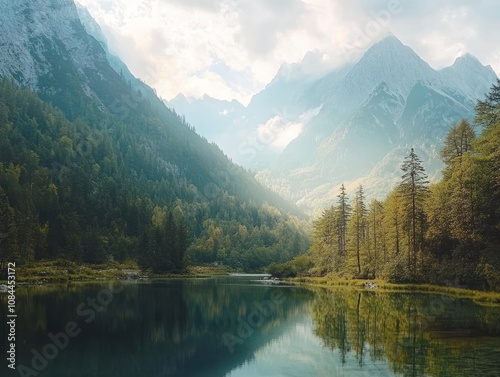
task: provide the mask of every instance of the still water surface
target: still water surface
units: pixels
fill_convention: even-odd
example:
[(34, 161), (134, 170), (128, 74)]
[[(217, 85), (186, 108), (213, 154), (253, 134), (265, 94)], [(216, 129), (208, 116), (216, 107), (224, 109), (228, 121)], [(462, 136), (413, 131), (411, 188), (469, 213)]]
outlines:
[[(255, 278), (241, 276), (149, 282), (101, 284), (80, 284), (22, 287), (17, 291), (17, 373), (10, 373), (5, 360), (1, 362), (0, 375), (29, 375), (30, 370), (42, 377), (118, 377), (205, 376), (210, 377), (303, 376), (387, 377), (391, 376), (474, 377), (500, 377), (500, 307), (481, 306), (470, 301), (434, 295), (361, 291), (346, 288), (329, 290), (261, 284)], [(6, 338), (5, 321), (2, 317), (2, 347)], [(6, 302), (3, 294), (1, 315), (5, 316)]]

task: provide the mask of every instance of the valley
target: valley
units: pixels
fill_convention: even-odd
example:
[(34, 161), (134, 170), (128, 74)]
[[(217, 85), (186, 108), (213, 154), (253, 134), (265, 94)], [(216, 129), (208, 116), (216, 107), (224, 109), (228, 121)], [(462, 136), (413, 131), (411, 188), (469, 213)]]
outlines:
[(9, 357), (0, 364), (0, 375), (71, 377), (165, 376), (196, 377), (313, 376), (448, 377), (499, 376), (500, 231), (500, 83), (495, 43), (498, 6), (488, 2), (458, 5), (450, 0), (409, 2), (313, 0), (267, 1), (152, 1), (86, 0), (0, 1), (0, 314), (0, 349)]

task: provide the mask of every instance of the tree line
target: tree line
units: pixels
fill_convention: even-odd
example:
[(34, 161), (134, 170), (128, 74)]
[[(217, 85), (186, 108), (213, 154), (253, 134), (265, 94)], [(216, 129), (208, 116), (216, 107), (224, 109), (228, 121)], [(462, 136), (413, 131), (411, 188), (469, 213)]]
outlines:
[[(340, 189), (337, 202), (324, 212), (314, 225), (312, 246), (307, 253), (284, 265), (272, 266), (270, 271), (280, 274), (307, 274), (319, 276), (329, 275), (341, 278), (382, 278), (394, 282), (447, 284), (494, 290), (500, 289), (500, 145), (500, 82), (498, 80), (484, 100), (477, 102), (475, 122), (471, 125), (466, 119), (452, 126), (447, 135), (441, 153), (444, 168), (439, 182), (430, 185), (423, 164), (415, 150), (411, 149), (401, 167), (402, 173), (400, 182), (385, 199), (368, 201), (361, 185), (350, 200), (343, 184)], [(479, 137), (475, 129), (480, 129)]]
[(20, 88), (11, 81), (3, 79), (0, 83), (0, 270), (5, 263), (14, 261), (21, 265), (59, 258), (86, 263), (103, 263), (111, 259), (118, 261), (136, 260), (141, 267), (159, 272), (183, 272), (190, 263), (221, 263), (234, 268), (257, 270), (272, 262), (281, 262), (291, 258), (308, 247), (308, 238), (301, 220), (268, 203), (275, 200), (242, 169), (232, 166), (216, 146), (206, 143), (168, 109), (156, 110), (144, 99), (127, 118), (121, 118), (95, 106), (83, 107), (77, 114), (78, 107), (71, 107), (71, 121), (64, 111), (42, 100), (33, 92)]

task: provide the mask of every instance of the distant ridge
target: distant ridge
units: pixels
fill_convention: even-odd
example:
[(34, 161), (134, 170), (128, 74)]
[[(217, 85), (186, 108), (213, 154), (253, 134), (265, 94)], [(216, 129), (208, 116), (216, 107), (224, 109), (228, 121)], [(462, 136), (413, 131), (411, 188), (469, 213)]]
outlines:
[[(343, 182), (350, 188), (362, 183), (368, 195), (382, 198), (399, 178), (399, 162), (411, 146), (415, 147), (424, 160), (431, 176), (436, 178), (441, 166), (439, 151), (444, 136), (451, 125), (463, 118), (473, 119), (475, 101), (485, 95), (497, 77), (491, 67), (482, 65), (472, 54), (464, 54), (449, 67), (439, 70), (434, 69), (394, 35), (390, 34), (371, 46), (356, 63), (344, 65), (318, 78), (292, 72), (308, 72), (307, 67), (301, 68), (300, 64), (307, 64), (307, 59), (287, 69), (287, 75), (283, 74), (283, 67), (265, 89), (253, 97), (248, 107), (237, 113), (238, 117), (222, 128), (217, 127), (217, 119), (206, 122), (204, 127), (212, 129), (212, 137), (222, 140), (227, 133), (235, 136), (230, 143), (220, 145), (235, 161), (258, 171), (257, 177), (260, 181), (309, 210), (326, 207), (334, 200), (338, 186)], [(287, 124), (302, 123), (303, 132), (282, 151), (274, 151), (264, 143), (258, 144), (252, 159), (247, 149), (238, 149), (233, 146), (246, 143), (249, 138), (258, 136), (257, 130), (271, 120), (285, 131)], [(187, 119), (202, 118), (201, 103), (195, 107), (182, 107)]]

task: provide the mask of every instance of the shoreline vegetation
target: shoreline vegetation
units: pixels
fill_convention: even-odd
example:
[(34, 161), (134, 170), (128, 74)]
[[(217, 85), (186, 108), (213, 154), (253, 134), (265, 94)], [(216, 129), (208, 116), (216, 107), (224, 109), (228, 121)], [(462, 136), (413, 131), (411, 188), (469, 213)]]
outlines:
[[(286, 279), (298, 286), (314, 287), (321, 288), (351, 288), (377, 292), (405, 292), (418, 293), (439, 294), (455, 298), (464, 299), (470, 299), (483, 305), (487, 304), (494, 305), (500, 305), (500, 292), (482, 291), (472, 289), (449, 286), (428, 284), (403, 284), (391, 283), (381, 279), (370, 280), (362, 279), (340, 279), (326, 276), (324, 277), (298, 277)], [(375, 288), (366, 288), (366, 281), (375, 285)]]
[[(123, 263), (113, 262), (98, 265), (86, 264), (79, 264), (63, 260), (38, 262), (30, 267), (26, 266), (16, 269), (16, 280), (19, 285), (33, 285), (56, 284), (71, 282), (95, 283), (100, 281), (119, 280), (154, 280), (199, 277), (226, 276), (232, 273), (242, 271), (234, 271), (224, 266), (205, 265), (189, 266), (184, 274), (153, 274), (149, 271), (142, 271), (136, 263), (132, 261)], [(299, 277), (285, 278), (286, 281), (298, 286), (304, 287), (333, 289), (338, 288), (346, 288), (364, 290), (376, 292), (402, 292), (440, 294), (456, 298), (470, 299), (483, 305), (500, 305), (500, 292), (482, 291), (459, 287), (425, 284), (402, 284), (390, 283), (381, 279), (370, 280), (364, 279), (342, 279), (329, 276), (321, 277)], [(0, 280), (0, 285), (7, 282)], [(372, 288), (367, 287), (367, 281)]]
[(269, 265), (268, 271), (275, 276), (296, 277), (324, 277), (308, 281), (327, 285), (344, 284), (344, 278), (348, 281), (382, 279), (384, 286), (391, 289), (430, 290), (434, 285), (453, 294), (462, 294), (460, 288), (471, 289), (474, 297), (496, 301), (500, 290), (500, 78), (485, 98), (477, 102), (475, 119), (471, 124), (466, 118), (451, 127), (446, 136), (440, 154), (443, 163), (442, 176), (439, 181), (430, 183), (423, 163), (413, 147), (401, 164), (401, 179), (384, 200), (368, 200), (361, 184), (355, 192), (352, 201), (345, 185), (340, 186), (336, 201), (314, 222), (311, 246), (307, 252), (286, 263)]
[[(56, 283), (75, 282), (90, 282), (112, 280), (139, 280), (196, 277), (204, 277), (222, 275), (228, 275), (230, 272), (226, 266), (200, 265), (202, 266), (188, 266), (185, 273), (179, 274), (170, 273), (168, 274), (156, 274), (149, 271), (142, 271), (137, 262), (131, 261), (119, 263), (114, 261), (101, 264), (81, 264), (64, 260), (55, 260), (38, 262), (30, 266), (24, 266), (16, 268), (16, 281), (18, 284), (33, 285), (39, 285)], [(6, 280), (0, 279), (0, 284), (5, 284)]]

